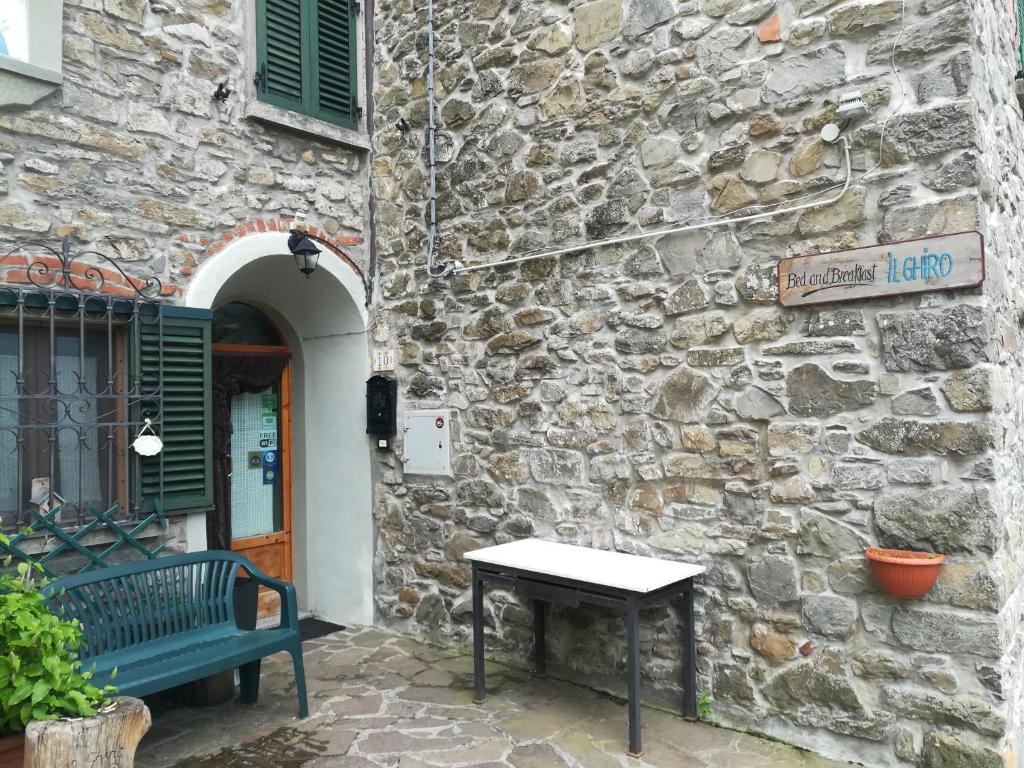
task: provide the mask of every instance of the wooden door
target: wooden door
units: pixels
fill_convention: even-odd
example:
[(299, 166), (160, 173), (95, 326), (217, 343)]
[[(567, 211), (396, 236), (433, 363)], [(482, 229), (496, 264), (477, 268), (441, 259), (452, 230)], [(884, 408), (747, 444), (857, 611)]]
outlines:
[[(231, 549), (244, 555), (268, 575), (290, 582), (293, 577), (292, 516), (292, 396), (291, 359), (285, 363), (280, 378), (264, 391), (237, 395), (232, 398), (231, 473)], [(230, 344), (213, 344), (213, 355), (289, 356), (287, 347), (254, 346)], [(274, 590), (260, 589), (258, 618), (267, 618), (279, 614), (280, 598)], [(276, 462), (269, 458), (276, 452)]]

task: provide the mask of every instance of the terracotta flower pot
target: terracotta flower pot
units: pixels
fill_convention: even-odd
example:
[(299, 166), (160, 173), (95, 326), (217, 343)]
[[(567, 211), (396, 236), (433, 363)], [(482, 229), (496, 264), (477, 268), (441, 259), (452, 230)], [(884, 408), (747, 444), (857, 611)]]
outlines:
[(15, 735), (5, 736), (0, 736), (0, 768), (23, 768), (24, 762), (24, 734), (20, 733)]
[(934, 584), (945, 559), (945, 555), (923, 552), (873, 548), (866, 550), (865, 554), (870, 563), (876, 579), (886, 592), (900, 598), (919, 598), (927, 594)]

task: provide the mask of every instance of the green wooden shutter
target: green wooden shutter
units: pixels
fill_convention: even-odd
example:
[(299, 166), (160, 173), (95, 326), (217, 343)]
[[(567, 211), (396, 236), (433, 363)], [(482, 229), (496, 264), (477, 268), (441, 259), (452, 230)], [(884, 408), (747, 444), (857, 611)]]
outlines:
[(313, 90), (316, 97), (316, 117), (354, 129), (357, 127), (357, 46), (356, 35), (357, 31), (356, 4), (350, 0), (315, 0), (314, 48), (315, 52)]
[(259, 71), (257, 77), (259, 99), (282, 108), (308, 113), (309, 92), (308, 83), (308, 68), (304, 61), (308, 55), (307, 48), (308, 30), (303, 25), (309, 26), (308, 12), (304, 14), (303, 9), (309, 0), (257, 0), (257, 54)]
[(1024, 75), (1024, 0), (1017, 0), (1017, 30), (1019, 50), (1019, 72)]
[(162, 422), (157, 429), (164, 446), (160, 455), (141, 458), (140, 485), (141, 496), (147, 507), (160, 496), (162, 476), (163, 510), (168, 511), (207, 509), (213, 505), (211, 373), (211, 311), (172, 307), (164, 307), (161, 324), (145, 318), (140, 325), (139, 363), (144, 392), (154, 390), (160, 376), (161, 362), (163, 373), (163, 399)]
[(257, 75), (259, 99), (273, 105), (352, 129), (358, 127), (357, 70), (357, 29), (358, 3), (353, 0), (257, 0), (257, 51), (259, 71)]

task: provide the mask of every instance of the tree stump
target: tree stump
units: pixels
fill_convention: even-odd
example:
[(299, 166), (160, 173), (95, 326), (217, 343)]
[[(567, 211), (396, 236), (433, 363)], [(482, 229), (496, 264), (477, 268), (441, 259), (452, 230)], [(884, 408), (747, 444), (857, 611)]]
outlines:
[(127, 697), (116, 698), (95, 717), (30, 722), (25, 733), (25, 768), (80, 768), (87, 766), (98, 768), (134, 768), (135, 753), (139, 743), (151, 725), (150, 711), (141, 700)]

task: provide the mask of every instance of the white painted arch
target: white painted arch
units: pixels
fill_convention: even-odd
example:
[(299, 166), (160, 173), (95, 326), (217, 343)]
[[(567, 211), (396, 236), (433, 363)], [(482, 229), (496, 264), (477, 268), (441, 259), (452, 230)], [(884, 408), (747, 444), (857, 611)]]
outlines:
[(358, 274), (340, 257), (325, 249), (316, 271), (308, 280), (298, 271), (287, 247), (287, 232), (255, 233), (234, 241), (196, 271), (184, 295), (184, 305), (212, 309), (231, 301), (242, 301), (260, 308), (279, 324), (293, 353), (293, 512), (294, 578), (301, 607), (333, 622), (365, 625), (373, 623), (373, 537), (370, 445), (365, 435), (365, 380), (370, 373), (366, 333), (368, 316), (364, 304), (365, 288)]

